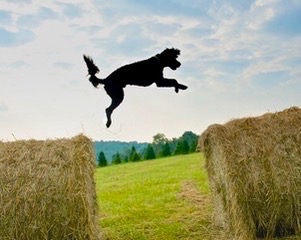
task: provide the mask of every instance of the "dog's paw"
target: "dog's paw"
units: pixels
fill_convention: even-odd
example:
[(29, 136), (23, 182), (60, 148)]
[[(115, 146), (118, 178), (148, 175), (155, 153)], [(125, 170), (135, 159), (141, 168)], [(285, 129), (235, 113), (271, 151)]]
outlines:
[(175, 92), (178, 93), (179, 91), (179, 89), (184, 90), (186, 90), (188, 87), (184, 85), (180, 84), (178, 84), (175, 88)]
[(182, 90), (186, 90), (188, 87), (186, 85), (178, 84), (178, 86), (177, 87)]
[(106, 127), (109, 128), (111, 126), (112, 122), (108, 120), (106, 124)]
[(106, 108), (106, 112), (107, 118), (106, 126), (108, 129), (111, 125), (112, 124), (111, 115), (112, 112), (107, 109)]

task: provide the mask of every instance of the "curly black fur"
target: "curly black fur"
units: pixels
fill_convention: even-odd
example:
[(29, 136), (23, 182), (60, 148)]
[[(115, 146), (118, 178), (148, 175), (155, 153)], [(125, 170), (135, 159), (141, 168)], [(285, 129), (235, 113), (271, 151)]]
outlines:
[(183, 90), (187, 89), (187, 86), (180, 84), (174, 79), (168, 79), (163, 77), (163, 70), (166, 66), (174, 70), (175, 70), (182, 65), (177, 59), (180, 54), (180, 50), (173, 48), (169, 49), (167, 48), (162, 52), (148, 59), (123, 66), (114, 71), (106, 79), (99, 79), (94, 75), (99, 72), (99, 68), (93, 62), (92, 58), (84, 55), (84, 59), (88, 68), (89, 79), (95, 88), (100, 84), (104, 84), (104, 87), (108, 95), (111, 97), (112, 101), (111, 105), (106, 109), (107, 119), (106, 127), (110, 127), (111, 123), (111, 114), (120, 104), (123, 100), (124, 96), (123, 88), (127, 85), (133, 85), (146, 87), (154, 83), (159, 87), (174, 87), (175, 91)]

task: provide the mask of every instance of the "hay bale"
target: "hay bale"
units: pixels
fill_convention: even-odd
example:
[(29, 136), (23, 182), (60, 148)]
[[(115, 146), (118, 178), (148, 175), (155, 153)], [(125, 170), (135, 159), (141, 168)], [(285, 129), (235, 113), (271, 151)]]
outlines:
[(1, 239), (19, 239), (32, 240), (51, 239), (55, 240), (70, 239), (78, 240), (87, 239), (98, 239), (97, 207), (94, 177), (95, 156), (91, 141), (82, 134), (70, 139), (51, 140), (41, 141), (34, 140), (0, 143), (0, 233)]
[(254, 239), (258, 237), (269, 238), (273, 236), (282, 236), (300, 233), (301, 227), (301, 109), (294, 107), (273, 114), (269, 113), (259, 117), (246, 118), (233, 120), (223, 125), (211, 125), (201, 136), (199, 142), (200, 149), (204, 152), (209, 179), (213, 194), (213, 200), (215, 208), (215, 219), (217, 224), (228, 230), (235, 239)]

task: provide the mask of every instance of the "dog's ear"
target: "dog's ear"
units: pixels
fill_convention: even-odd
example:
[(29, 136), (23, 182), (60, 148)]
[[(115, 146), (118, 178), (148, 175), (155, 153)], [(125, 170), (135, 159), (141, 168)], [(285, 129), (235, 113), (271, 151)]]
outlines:
[(173, 58), (177, 58), (180, 54), (180, 50), (179, 49), (171, 48), (167, 48), (159, 55), (171, 57)]
[(177, 56), (177, 58), (180, 54), (180, 50), (178, 49), (173, 48), (173, 49), (175, 52)]
[(170, 50), (172, 51), (175, 56), (176, 59), (180, 54), (180, 50), (175, 48), (171, 48)]

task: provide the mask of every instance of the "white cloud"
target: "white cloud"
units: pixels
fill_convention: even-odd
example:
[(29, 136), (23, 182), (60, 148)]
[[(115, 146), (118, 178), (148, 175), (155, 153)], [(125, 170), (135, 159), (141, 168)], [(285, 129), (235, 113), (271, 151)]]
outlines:
[(8, 110), (7, 104), (3, 103), (5, 102), (0, 102), (0, 113), (2, 113)]
[(261, 7), (272, 4), (276, 3), (280, 0), (256, 0), (254, 4), (254, 7)]
[[(0, 132), (9, 138), (11, 132), (26, 137), (49, 137), (75, 133), (84, 129), (91, 137), (105, 139), (146, 140), (161, 130), (168, 136), (176, 136), (186, 130), (192, 130), (199, 133), (210, 123), (226, 121), (230, 118), (277, 109), (299, 102), (300, 96), (300, 63), (301, 41), (298, 35), (281, 35), (277, 32), (271, 33), (266, 30), (266, 25), (275, 19), (285, 17), (287, 9), (293, 8), (299, 3), (275, 1), (256, 1), (252, 4), (248, 1), (202, 1), (196, 0), (191, 2), (175, 1), (163, 1), (138, 2), (134, 4), (130, 1), (46, 1), (32, 0), (32, 2), (8, 1), (1, 3), (2, 17), (7, 24), (0, 24), (2, 30), (0, 42), (2, 58), (0, 60), (1, 81), (0, 98), (0, 112), (7, 111), (2, 115)], [(166, 47), (176, 47), (181, 49), (181, 68), (176, 71), (165, 70), (166, 77), (175, 78), (189, 86), (188, 91), (175, 94), (172, 89), (142, 88), (127, 87), (125, 101), (114, 114), (114, 123), (110, 132), (103, 126), (104, 110), (109, 104), (110, 100), (102, 89), (97, 90), (92, 87), (85, 76), (87, 71), (82, 58), (83, 53), (90, 54), (100, 68), (99, 77), (104, 77), (121, 65), (152, 56), (161, 51)], [(161, 9), (156, 9), (155, 5), (160, 3)], [(4, 36), (13, 40), (5, 41)], [(138, 123), (133, 126), (133, 118)]]
[(0, 47), (12, 47), (22, 45), (27, 43), (33, 40), (34, 38), (34, 34), (30, 31), (25, 30), (15, 31), (17, 32), (12, 31), (8, 31), (4, 29), (0, 28), (0, 37), (1, 35), (0, 42)]
[(260, 7), (257, 6), (251, 9), (249, 16), (246, 23), (247, 27), (248, 28), (252, 30), (259, 30), (262, 26), (264, 24), (270, 20), (277, 14), (276, 12), (276, 8), (273, 6), (264, 7), (267, 5), (260, 5)]

